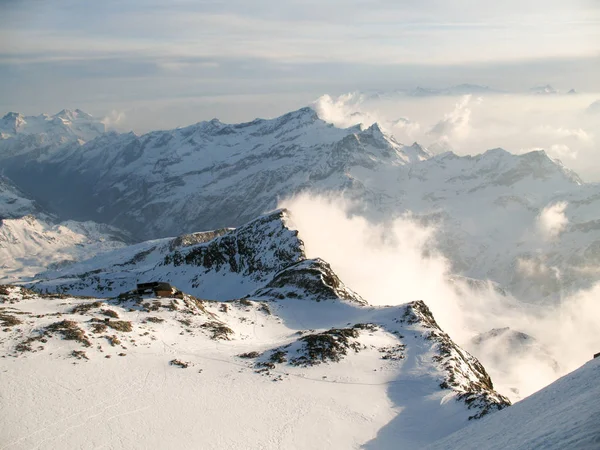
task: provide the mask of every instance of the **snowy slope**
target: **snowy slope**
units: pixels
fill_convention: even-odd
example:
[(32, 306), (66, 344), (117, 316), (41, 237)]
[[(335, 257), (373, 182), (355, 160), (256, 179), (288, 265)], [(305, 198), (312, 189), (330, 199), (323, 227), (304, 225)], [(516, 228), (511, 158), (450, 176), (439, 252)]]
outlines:
[(64, 110), (52, 116), (44, 114), (37, 116), (25, 116), (19, 113), (11, 112), (0, 119), (0, 158), (4, 158), (35, 150), (54, 148), (71, 142), (81, 143), (93, 139), (106, 131), (104, 124), (99, 120), (76, 108), (76, 111)]
[[(0, 423), (3, 449), (80, 447), (159, 448), (303, 449), (310, 448), (418, 448), (462, 428), (470, 422), (509, 405), (508, 401), (494, 391), (490, 379), (478, 361), (455, 345), (438, 327), (427, 307), (420, 301), (397, 307), (377, 308), (336, 297), (320, 301), (311, 295), (282, 299), (245, 299), (228, 302), (204, 301), (187, 295), (182, 298), (125, 297), (97, 299), (40, 295), (17, 287), (0, 287), (1, 317), (5, 330), (0, 337), (0, 365), (5, 389), (0, 397), (0, 408), (11, 413)], [(329, 289), (323, 279), (321, 289)]]
[(33, 214), (45, 214), (40, 206), (32, 199), (28, 197), (10, 180), (4, 176), (0, 176), (0, 220), (8, 218), (15, 218)]
[(584, 450), (592, 450), (600, 448), (600, 385), (600, 358), (596, 358), (577, 370), (561, 378), (549, 386), (507, 409), (475, 423), (428, 447), (428, 449), (473, 449), (532, 450), (536, 449), (553, 450), (573, 449)]
[(66, 221), (59, 223), (54, 216), (45, 211), (42, 207), (16, 187), (12, 181), (5, 177), (0, 176), (0, 282), (13, 282), (31, 279), (34, 275), (51, 267), (63, 265), (89, 258), (99, 253), (124, 246), (131, 238), (124, 232), (112, 227), (88, 221), (84, 222)]
[(97, 254), (125, 246), (129, 237), (123, 232), (112, 227), (92, 222), (82, 222), (68, 221), (57, 224), (46, 217), (39, 218), (31, 215), (18, 218), (0, 220), (0, 282), (6, 282), (23, 281), (29, 279), (38, 273), (53, 267), (59, 267), (69, 265), (76, 261), (88, 259)]

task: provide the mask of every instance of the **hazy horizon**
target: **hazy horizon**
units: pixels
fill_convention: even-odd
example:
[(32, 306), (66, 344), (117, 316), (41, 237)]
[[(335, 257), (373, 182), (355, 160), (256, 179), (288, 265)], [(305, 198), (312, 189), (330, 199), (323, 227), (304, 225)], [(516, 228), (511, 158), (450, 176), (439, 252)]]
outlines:
[(600, 2), (592, 0), (570, 2), (533, 0), (496, 3), (462, 0), (451, 5), (438, 0), (393, 2), (385, 0), (368, 1), (278, 2), (263, 0), (255, 3), (176, 0), (167, 4), (153, 0), (126, 2), (108, 1), (94, 4), (65, 0), (48, 3), (34, 0), (18, 1), (0, 1), (0, 111), (18, 111), (29, 115), (79, 108), (96, 116), (123, 115), (131, 122), (129, 128), (140, 131), (184, 125), (217, 117), (226, 122), (240, 122), (258, 117), (273, 117), (308, 104), (326, 93), (333, 97), (356, 91), (389, 91), (422, 87), (443, 88), (464, 83), (486, 85), (513, 93), (523, 93), (535, 86), (549, 84), (563, 92), (573, 89), (583, 93), (600, 92)]

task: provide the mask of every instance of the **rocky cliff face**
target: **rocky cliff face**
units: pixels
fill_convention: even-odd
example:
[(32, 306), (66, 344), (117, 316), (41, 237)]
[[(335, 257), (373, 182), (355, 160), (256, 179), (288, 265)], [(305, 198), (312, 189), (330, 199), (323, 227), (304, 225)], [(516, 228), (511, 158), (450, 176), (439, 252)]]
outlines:
[(278, 210), (272, 213), (258, 218), (239, 228), (150, 241), (112, 252), (106, 253), (90, 260), (64, 269), (41, 274), (35, 284), (37, 289), (84, 294), (95, 294), (102, 292), (113, 295), (135, 288), (136, 283), (157, 280), (169, 282), (194, 295), (204, 298), (224, 300), (243, 297), (272, 279), (274, 275), (298, 262), (306, 259), (302, 243), (297, 231), (287, 227), (288, 211)]

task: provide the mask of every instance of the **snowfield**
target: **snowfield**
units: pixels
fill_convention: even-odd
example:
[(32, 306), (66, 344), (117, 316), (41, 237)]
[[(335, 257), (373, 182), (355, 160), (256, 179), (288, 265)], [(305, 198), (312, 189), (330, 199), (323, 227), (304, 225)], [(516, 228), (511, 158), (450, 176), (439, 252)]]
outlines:
[(52, 268), (58, 268), (67, 266), (81, 260), (85, 260), (95, 255), (126, 246), (129, 239), (127, 234), (113, 227), (92, 222), (83, 222), (67, 221), (56, 224), (50, 219), (43, 220), (32, 215), (28, 215), (20, 218), (0, 220), (0, 282), (11, 282), (31, 280), (37, 274)]
[(530, 449), (559, 450), (566, 449), (591, 450), (600, 448), (600, 406), (598, 402), (600, 395), (600, 358), (596, 358), (577, 370), (563, 377), (549, 386), (507, 409), (468, 426), (426, 448), (433, 450), (452, 449), (483, 449), (521, 450)]
[(373, 308), (340, 299), (318, 302), (306, 298), (264, 302), (243, 299), (230, 302), (201, 301), (187, 295), (182, 298), (131, 297), (118, 299), (87, 299), (64, 296), (42, 296), (18, 287), (0, 287), (1, 314), (4, 330), (0, 336), (0, 369), (4, 380), (0, 406), (9, 413), (0, 426), (2, 449), (48, 448), (292, 448), (418, 448), (461, 428), (477, 418), (510, 404), (492, 389), (488, 376), (475, 359), (454, 345), (438, 327), (424, 304), (418, 302), (401, 307)]

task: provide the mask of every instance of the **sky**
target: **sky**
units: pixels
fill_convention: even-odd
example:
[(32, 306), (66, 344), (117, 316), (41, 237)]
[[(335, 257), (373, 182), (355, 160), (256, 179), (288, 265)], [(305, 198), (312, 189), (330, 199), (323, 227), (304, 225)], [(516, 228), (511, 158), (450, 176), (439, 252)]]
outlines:
[(178, 126), (216, 117), (229, 122), (276, 116), (307, 104), (324, 94), (335, 95), (358, 90), (392, 90), (423, 86), (440, 87), (463, 83), (477, 83), (517, 92), (548, 83), (561, 90), (573, 88), (585, 92), (600, 92), (600, 0), (506, 0), (499, 2), (468, 0), (341, 0), (173, 1), (140, 0), (95, 2), (80, 0), (0, 0), (0, 112), (17, 111), (27, 114), (54, 113), (64, 108), (79, 108), (99, 116), (127, 117), (127, 126), (137, 131)]

